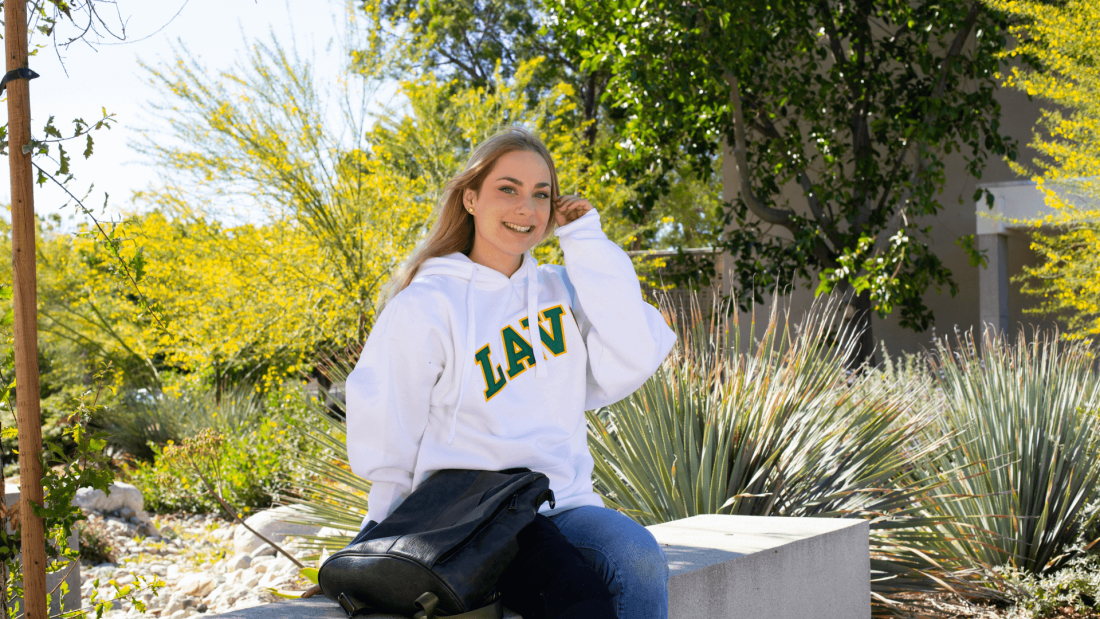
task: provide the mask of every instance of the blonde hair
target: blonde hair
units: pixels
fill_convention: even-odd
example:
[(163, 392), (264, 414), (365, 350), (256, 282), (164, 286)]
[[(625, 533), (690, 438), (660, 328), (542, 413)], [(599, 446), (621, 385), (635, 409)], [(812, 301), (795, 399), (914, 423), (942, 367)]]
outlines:
[(426, 237), (414, 250), (386, 285), (383, 300), (387, 302), (408, 286), (416, 276), (422, 264), (430, 258), (442, 256), (457, 252), (469, 254), (473, 247), (475, 231), (473, 217), (463, 206), (463, 195), (467, 188), (479, 194), (484, 181), (499, 159), (506, 154), (517, 151), (526, 151), (539, 154), (545, 161), (550, 171), (551, 183), (551, 211), (543, 240), (553, 232), (555, 204), (560, 192), (556, 169), (551, 155), (542, 141), (532, 133), (520, 127), (510, 127), (492, 136), (477, 146), (462, 172), (454, 177), (447, 183), (437, 208), (436, 218)]

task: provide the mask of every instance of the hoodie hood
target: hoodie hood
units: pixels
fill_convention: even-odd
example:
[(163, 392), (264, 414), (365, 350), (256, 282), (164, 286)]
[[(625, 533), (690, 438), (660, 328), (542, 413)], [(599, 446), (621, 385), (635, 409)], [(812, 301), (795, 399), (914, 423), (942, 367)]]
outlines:
[[(472, 370), (471, 358), (475, 346), (476, 316), (473, 301), (476, 289), (497, 290), (510, 285), (514, 286), (525, 285), (529, 324), (532, 332), (532, 345), (542, 351), (545, 346), (537, 335), (539, 326), (537, 303), (539, 296), (539, 280), (536, 261), (529, 252), (524, 252), (521, 267), (510, 277), (494, 269), (477, 264), (464, 254), (457, 252), (445, 256), (427, 259), (417, 272), (417, 278), (435, 275), (454, 277), (467, 282), (466, 295), (466, 311), (467, 321), (465, 337), (461, 339), (458, 332), (453, 333), (456, 358), (461, 360), (459, 399), (454, 409), (448, 444), (452, 444), (456, 433), (458, 416)], [(536, 380), (548, 378), (547, 363), (538, 363), (535, 367)], [(544, 351), (541, 356), (547, 358)]]

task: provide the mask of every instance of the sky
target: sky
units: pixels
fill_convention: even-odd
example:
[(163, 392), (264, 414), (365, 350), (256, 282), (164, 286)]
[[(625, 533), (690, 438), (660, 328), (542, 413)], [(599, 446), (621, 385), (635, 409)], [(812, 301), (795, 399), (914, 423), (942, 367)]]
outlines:
[[(250, 41), (269, 41), (271, 35), (312, 63), (320, 80), (333, 79), (345, 64), (339, 38), (344, 29), (345, 5), (343, 0), (119, 0), (98, 4), (117, 7), (117, 15), (108, 13), (107, 23), (117, 34), (121, 20), (125, 22), (126, 43), (106, 37), (92, 47), (78, 43), (58, 54), (51, 46), (30, 59), (30, 67), (42, 76), (31, 82), (32, 129), (37, 138), (50, 115), (62, 131), (71, 131), (73, 118), (89, 120), (101, 117), (101, 107), (116, 116), (117, 124), (109, 131), (94, 132), (95, 152), (89, 160), (82, 159), (83, 143), (72, 143), (73, 168), (76, 178), (73, 188), (82, 196), (94, 182), (94, 188), (85, 203), (99, 213), (103, 212), (105, 193), (110, 195), (104, 215), (115, 215), (131, 206), (131, 192), (147, 187), (157, 179), (156, 171), (133, 148), (143, 127), (155, 135), (166, 128), (148, 112), (149, 103), (166, 100), (147, 80), (138, 60), (152, 65), (174, 58), (173, 45), (180, 41), (211, 70), (228, 68), (248, 50)], [(62, 207), (69, 199), (54, 185), (35, 189), (35, 210), (40, 216), (58, 212), (66, 223), (63, 228), (71, 229), (75, 206)], [(0, 204), (11, 202), (7, 161), (0, 165)], [(63, 36), (73, 31), (71, 25), (57, 29)], [(6, 123), (7, 105), (0, 105), (0, 115)]]

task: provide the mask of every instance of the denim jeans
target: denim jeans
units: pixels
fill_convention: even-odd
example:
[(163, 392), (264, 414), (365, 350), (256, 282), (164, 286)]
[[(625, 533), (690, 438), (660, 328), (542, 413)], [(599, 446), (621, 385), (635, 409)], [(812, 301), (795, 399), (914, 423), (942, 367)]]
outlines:
[(610, 509), (591, 506), (583, 506), (550, 516), (561, 532), (604, 579), (613, 597), (612, 601), (620, 619), (668, 619), (668, 565), (663, 551), (652, 535), (642, 526), (623, 514)]

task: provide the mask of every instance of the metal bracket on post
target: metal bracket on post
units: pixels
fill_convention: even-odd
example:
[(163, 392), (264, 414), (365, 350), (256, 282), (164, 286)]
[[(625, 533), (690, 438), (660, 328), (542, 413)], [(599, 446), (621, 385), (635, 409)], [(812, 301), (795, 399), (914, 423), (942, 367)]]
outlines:
[(0, 82), (0, 94), (2, 94), (6, 88), (8, 82), (21, 79), (32, 80), (41, 76), (29, 68), (19, 68), (6, 73)]

